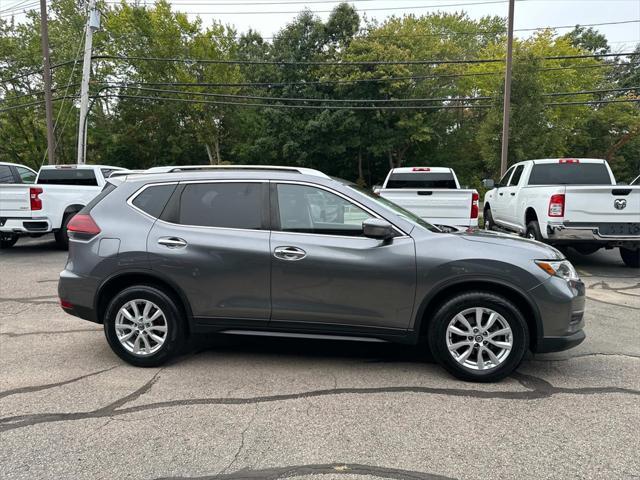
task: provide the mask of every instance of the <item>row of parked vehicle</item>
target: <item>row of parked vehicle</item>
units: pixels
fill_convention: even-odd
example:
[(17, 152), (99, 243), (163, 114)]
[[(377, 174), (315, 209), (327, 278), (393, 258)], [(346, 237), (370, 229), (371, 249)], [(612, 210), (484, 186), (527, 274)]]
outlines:
[[(42, 168), (33, 185), (22, 185), (29, 192), (9, 234), (28, 232), (32, 221), (44, 221), (49, 229), (65, 229), (70, 254), (58, 286), (61, 307), (69, 314), (104, 325), (106, 338), (116, 355), (136, 366), (158, 366), (180, 352), (187, 336), (205, 333), (382, 342), (425, 345), (442, 366), (460, 379), (491, 382), (505, 377), (519, 365), (526, 351), (545, 352), (568, 349), (584, 341), (585, 286), (572, 265), (559, 250), (532, 239), (467, 228), (478, 218), (478, 192), (461, 190), (453, 173), (423, 167), (391, 172), (378, 194), (311, 169), (267, 166), (161, 167), (144, 172), (105, 171), (107, 167), (63, 166)], [(606, 230), (603, 224), (632, 225), (640, 213), (640, 188), (618, 188), (604, 161), (558, 159), (517, 164), (486, 197), (485, 212), (497, 223), (501, 209), (495, 197), (517, 197), (503, 188), (541, 189), (533, 197), (532, 209), (545, 207), (547, 217), (528, 218), (549, 229), (574, 227), (568, 215), (583, 214), (589, 207), (566, 206), (585, 191), (566, 185), (537, 185), (547, 168), (579, 168), (593, 164), (608, 171), (610, 184), (595, 193), (633, 203), (620, 219), (612, 217), (624, 209), (614, 206), (605, 222), (590, 225), (593, 237), (636, 253), (640, 238), (638, 230)], [(61, 223), (54, 222), (45, 205), (48, 196), (63, 195), (87, 187), (101, 191), (72, 216), (64, 202), (53, 202)], [(468, 208), (434, 214), (423, 199), (438, 198), (445, 190), (459, 190)], [(461, 224), (464, 228), (428, 222), (422, 215)], [(452, 188), (432, 188), (442, 181), (451, 182)], [(396, 203), (384, 196), (396, 194)]]

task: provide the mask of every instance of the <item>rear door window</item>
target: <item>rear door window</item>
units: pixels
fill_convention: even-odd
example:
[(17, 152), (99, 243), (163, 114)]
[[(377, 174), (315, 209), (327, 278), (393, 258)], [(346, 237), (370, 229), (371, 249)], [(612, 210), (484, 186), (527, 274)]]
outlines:
[(450, 172), (439, 173), (431, 172), (407, 172), (405, 173), (392, 173), (387, 182), (386, 188), (395, 189), (399, 188), (414, 189), (430, 188), (437, 189), (456, 189), (456, 183), (453, 174)]
[(524, 165), (520, 165), (518, 166), (517, 166), (510, 180), (508, 185), (511, 186), (516, 186), (518, 185), (524, 169)]
[(23, 183), (27, 183), (30, 184), (35, 183), (36, 176), (37, 176), (35, 172), (31, 171), (32, 170), (22, 167), (16, 167), (16, 169)]
[(37, 184), (75, 185), (82, 186), (96, 186), (98, 185), (96, 177), (93, 169), (64, 168), (44, 169), (40, 171)]
[(185, 225), (258, 230), (264, 228), (264, 222), (267, 205), (265, 194), (265, 184), (258, 182), (237, 182), (219, 183), (202, 183), (186, 184), (180, 195), (180, 200), (178, 208), (177, 223)]
[(528, 183), (530, 185), (611, 185), (612, 183), (609, 172), (604, 163), (546, 163), (542, 164), (534, 164)]
[(13, 173), (10, 167), (6, 165), (0, 165), (0, 183), (15, 183), (15, 179), (14, 178)]

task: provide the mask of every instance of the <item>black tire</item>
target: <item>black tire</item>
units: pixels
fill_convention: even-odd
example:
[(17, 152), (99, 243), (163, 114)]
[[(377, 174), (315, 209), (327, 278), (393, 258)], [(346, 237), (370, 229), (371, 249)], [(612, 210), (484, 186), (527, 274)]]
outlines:
[(640, 268), (640, 248), (635, 250), (628, 249), (621, 247), (619, 249), (621, 258), (627, 267), (634, 268)]
[(587, 244), (585, 245), (574, 245), (573, 248), (575, 250), (580, 254), (583, 255), (590, 255), (597, 252), (602, 247), (595, 245), (591, 245)]
[(67, 229), (68, 224), (71, 219), (77, 212), (72, 212), (64, 215), (61, 228), (53, 233), (57, 244), (61, 249), (68, 250), (69, 246), (69, 239)]
[(493, 230), (494, 225), (494, 221), (492, 215), (490, 207), (486, 207), (488, 208), (485, 208), (483, 217), (484, 221), (484, 229), (487, 230)]
[[(513, 372), (520, 364), (529, 345), (529, 331), (524, 317), (515, 305), (507, 299), (494, 293), (479, 291), (474, 291), (457, 295), (445, 302), (437, 311), (429, 325), (428, 332), (428, 338), (429, 346), (434, 357), (449, 373), (462, 380), (477, 382), (493, 382), (501, 380)], [(478, 307), (488, 308), (501, 315), (512, 331), (512, 348), (504, 360), (497, 366), (484, 370), (475, 370), (461, 364), (452, 356), (447, 346), (447, 331), (449, 324), (454, 317), (465, 310)]]
[[(155, 287), (144, 285), (138, 285), (129, 287), (120, 292), (109, 302), (104, 319), (104, 327), (105, 335), (110, 346), (115, 353), (129, 364), (140, 367), (156, 367), (163, 364), (181, 351), (185, 338), (185, 320), (175, 300), (165, 292)], [(123, 306), (133, 300), (150, 301), (158, 307), (164, 315), (167, 329), (164, 342), (156, 352), (146, 356), (140, 356), (128, 351), (118, 339), (115, 326), (118, 313)]]
[(16, 234), (11, 236), (0, 239), (0, 249), (7, 249), (13, 247), (17, 242), (19, 238)]
[(537, 220), (531, 220), (527, 225), (526, 233), (525, 234), (526, 238), (534, 239), (538, 241), (543, 242), (544, 240), (542, 236), (539, 224)]

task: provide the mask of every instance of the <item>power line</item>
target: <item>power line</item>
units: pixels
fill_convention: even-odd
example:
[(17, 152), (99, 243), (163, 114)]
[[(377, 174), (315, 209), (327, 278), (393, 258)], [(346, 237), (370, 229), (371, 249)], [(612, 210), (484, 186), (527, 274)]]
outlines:
[[(45, 104), (44, 100), (40, 100), (42, 101), (37, 101), (15, 105), (9, 107), (5, 107), (0, 109), (0, 113), (26, 107), (40, 105)], [(61, 96), (52, 98), (52, 102), (61, 101), (67, 99), (74, 99), (78, 96)]]
[[(103, 60), (147, 61), (169, 63), (205, 64), (226, 65), (259, 65), (282, 66), (358, 66), (381, 65), (433, 65), (503, 63), (504, 59), (495, 58), (491, 59), (467, 59), (445, 60), (378, 60), (356, 61), (280, 61), (272, 60), (268, 61), (246, 60), (221, 60), (186, 58), (157, 57), (112, 55), (95, 55), (91, 59)], [(556, 60), (618, 57), (635, 55), (635, 51), (634, 52), (613, 53), (578, 55), (571, 55), (538, 57), (542, 60)]]

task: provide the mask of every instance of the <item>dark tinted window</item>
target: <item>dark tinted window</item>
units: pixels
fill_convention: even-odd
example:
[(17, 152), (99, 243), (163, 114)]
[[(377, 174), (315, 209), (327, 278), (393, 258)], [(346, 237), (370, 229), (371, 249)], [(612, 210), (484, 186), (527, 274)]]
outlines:
[(181, 195), (178, 218), (179, 224), (202, 226), (249, 229), (261, 229), (264, 205), (263, 198), (263, 185), (259, 183), (241, 183), (202, 183), (186, 185)]
[(26, 168), (22, 167), (16, 167), (17, 172), (20, 176), (23, 183), (28, 183), (30, 184), (35, 182), (36, 177), (36, 173)]
[(514, 172), (514, 173), (509, 182), (509, 186), (517, 186), (523, 173), (524, 167), (525, 166), (521, 165), (517, 167), (516, 168)]
[(427, 188), (450, 189), (456, 189), (456, 184), (452, 173), (448, 172), (444, 173), (420, 172), (408, 172), (406, 173), (392, 173), (387, 183), (386, 188), (407, 188), (412, 189)]
[(83, 186), (97, 186), (97, 181), (93, 170), (91, 169), (63, 168), (57, 169), (44, 169), (39, 172), (38, 184), (78, 185)]
[(138, 194), (132, 202), (133, 205), (150, 215), (156, 218), (159, 218), (168, 200), (175, 189), (177, 185), (173, 184), (174, 185), (158, 185), (148, 187)]
[(5, 165), (0, 165), (0, 183), (15, 183), (15, 182), (12, 171), (10, 167)]
[(534, 164), (529, 180), (529, 185), (555, 185), (559, 184), (574, 185), (611, 185), (611, 179), (608, 171), (604, 163), (548, 163), (546, 164)]

